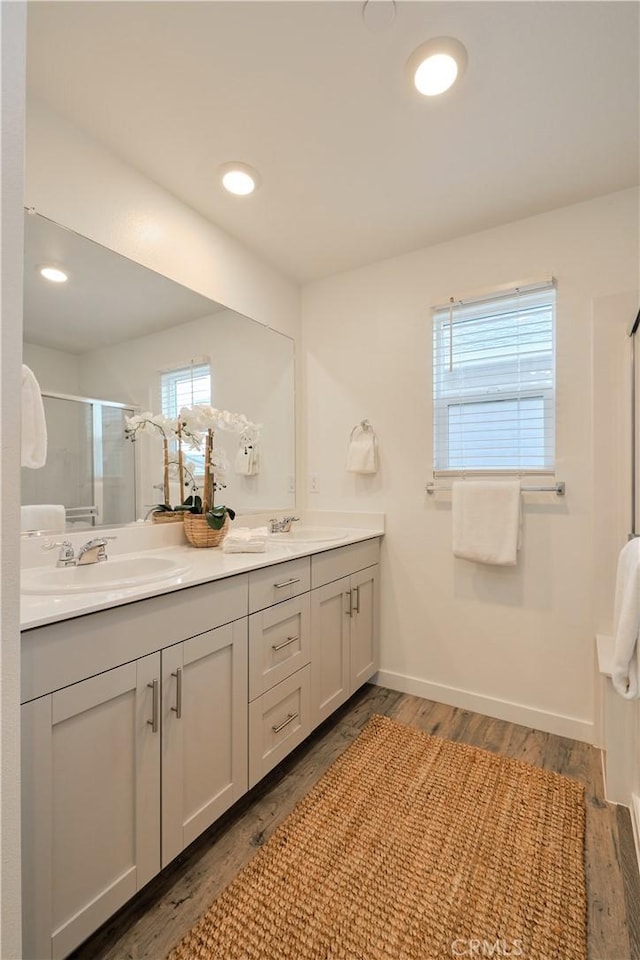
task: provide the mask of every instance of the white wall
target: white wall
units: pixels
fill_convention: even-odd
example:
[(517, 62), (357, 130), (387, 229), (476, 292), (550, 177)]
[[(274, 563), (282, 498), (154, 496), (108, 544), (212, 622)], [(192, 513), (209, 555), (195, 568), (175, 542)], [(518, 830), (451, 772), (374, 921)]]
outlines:
[[(135, 404), (143, 410), (160, 411), (159, 371), (189, 364), (192, 359), (209, 358), (212, 372), (212, 402), (214, 406), (245, 414), (251, 421), (263, 424), (261, 436), (262, 467), (258, 476), (236, 477), (232, 468), (239, 438), (236, 434), (219, 433), (215, 443), (226, 450), (229, 462), (227, 489), (216, 496), (216, 501), (243, 510), (293, 507), (293, 498), (289, 492), (289, 477), (295, 473), (294, 452), (295, 447), (293, 343), (290, 339), (224, 309), (212, 315), (118, 345), (88, 352), (82, 356), (81, 388), (93, 396)], [(151, 486), (162, 481), (161, 445), (154, 437), (142, 436), (137, 444), (142, 474), (142, 504), (148, 506), (158, 501), (159, 495)], [(179, 493), (175, 487), (174, 501)]]
[(23, 362), (31, 368), (35, 375), (42, 390), (73, 395), (78, 395), (80, 388), (80, 356), (63, 351), (25, 342), (23, 346)]
[(0, 956), (5, 960), (16, 960), (21, 956), (19, 698), (20, 653), (19, 634), (19, 595), (20, 417), (15, 404), (20, 391), (20, 370), (22, 327), (23, 214), (22, 207), (26, 4), (0, 4), (0, 57), (2, 65), (2, 110), (0, 116), (0, 160), (2, 171), (0, 183), (2, 270), (0, 292), (0, 487)]
[[(595, 300), (638, 289), (638, 190), (630, 190), (539, 216), (312, 283), (303, 289), (303, 342), (306, 381), (308, 472), (317, 474), (319, 493), (307, 497), (310, 507), (385, 511), (387, 522), (381, 583), (382, 679), (388, 685), (566, 735), (591, 739), (593, 719), (593, 640), (595, 621), (595, 532), (593, 390), (593, 313)], [(517, 568), (489, 568), (452, 558), (450, 499), (445, 493), (427, 498), (423, 489), (432, 472), (431, 335), (429, 306), (478, 289), (554, 274), (558, 282), (557, 379), (557, 476), (568, 484), (564, 501), (551, 494), (526, 495), (523, 548)], [(348, 475), (344, 469), (347, 440), (352, 425), (365, 416), (372, 421), (380, 440), (381, 469), (371, 478)], [(615, 554), (620, 518), (598, 525), (598, 538), (613, 536), (616, 546), (608, 541), (607, 556)], [(620, 510), (620, 499), (597, 499), (607, 516)], [(620, 336), (619, 324), (611, 322), (611, 337)], [(608, 396), (602, 396), (609, 417), (613, 412)]]

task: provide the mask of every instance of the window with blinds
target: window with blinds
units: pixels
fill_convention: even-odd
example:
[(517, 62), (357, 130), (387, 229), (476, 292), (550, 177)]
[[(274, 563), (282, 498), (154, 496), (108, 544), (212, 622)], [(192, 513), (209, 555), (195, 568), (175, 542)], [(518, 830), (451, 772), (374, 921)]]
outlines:
[(161, 404), (162, 415), (172, 418), (177, 416), (181, 408), (201, 404), (211, 404), (211, 375), (209, 363), (200, 363), (160, 373)]
[(555, 285), (549, 281), (473, 300), (456, 301), (433, 310), (434, 472), (486, 471), (491, 472), (552, 472), (555, 465)]
[[(161, 413), (170, 418), (175, 418), (182, 407), (188, 407), (198, 404), (211, 404), (211, 371), (209, 362), (201, 362), (160, 373)], [(200, 452), (189, 450), (188, 459), (198, 475), (204, 472), (204, 449)]]

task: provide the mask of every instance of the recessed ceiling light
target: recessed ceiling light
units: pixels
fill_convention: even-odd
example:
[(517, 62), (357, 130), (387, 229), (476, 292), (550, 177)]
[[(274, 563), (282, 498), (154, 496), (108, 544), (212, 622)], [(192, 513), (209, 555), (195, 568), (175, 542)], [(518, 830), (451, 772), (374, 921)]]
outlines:
[(260, 180), (257, 171), (247, 164), (236, 161), (223, 164), (219, 169), (223, 185), (227, 191), (236, 195), (243, 196), (249, 195), (259, 186)]
[(460, 41), (449, 37), (440, 37), (429, 40), (416, 49), (409, 59), (407, 65), (412, 81), (418, 92), (426, 96), (437, 96), (449, 89), (465, 70), (468, 59), (467, 51)]
[(42, 277), (54, 283), (65, 283), (68, 279), (68, 274), (61, 269), (51, 266), (43, 266), (38, 269)]

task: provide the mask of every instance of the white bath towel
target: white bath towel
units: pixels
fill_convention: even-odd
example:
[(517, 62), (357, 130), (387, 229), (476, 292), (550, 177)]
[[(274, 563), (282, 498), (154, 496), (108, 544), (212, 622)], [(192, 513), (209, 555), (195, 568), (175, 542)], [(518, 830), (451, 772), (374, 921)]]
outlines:
[(37, 380), (30, 368), (22, 364), (22, 380), (21, 399), (22, 411), (21, 444), (21, 466), (35, 469), (43, 467), (46, 461), (47, 449), (47, 433), (43, 402), (39, 385)]
[(66, 517), (65, 508), (62, 504), (37, 504), (21, 506), (21, 531), (46, 531), (63, 533), (65, 529)]
[(223, 552), (228, 553), (257, 553), (266, 551), (266, 547), (268, 535), (268, 531), (266, 527), (258, 527), (254, 528), (242, 527), (238, 527), (230, 529), (223, 542)]
[(360, 424), (356, 425), (351, 432), (347, 460), (347, 470), (354, 473), (365, 474), (373, 474), (377, 472), (377, 439), (373, 428), (368, 420), (363, 420)]
[(633, 538), (622, 548), (618, 560), (614, 609), (614, 648), (612, 674), (612, 682), (617, 692), (626, 699), (640, 698), (640, 687), (638, 649), (640, 630), (640, 538)]
[(452, 489), (452, 518), (453, 552), (456, 557), (486, 564), (506, 566), (516, 565), (520, 539), (521, 505), (520, 480), (506, 481), (454, 481)]

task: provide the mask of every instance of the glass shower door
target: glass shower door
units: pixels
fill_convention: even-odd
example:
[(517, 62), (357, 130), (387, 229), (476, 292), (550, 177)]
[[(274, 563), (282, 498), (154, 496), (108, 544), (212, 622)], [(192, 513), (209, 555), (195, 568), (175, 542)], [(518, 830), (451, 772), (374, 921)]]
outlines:
[(134, 414), (134, 409), (112, 402), (42, 393), (48, 437), (46, 465), (38, 470), (22, 468), (22, 504), (64, 504), (68, 523), (76, 527), (119, 524), (135, 521), (136, 516), (135, 460), (133, 444), (125, 439), (125, 417)]

